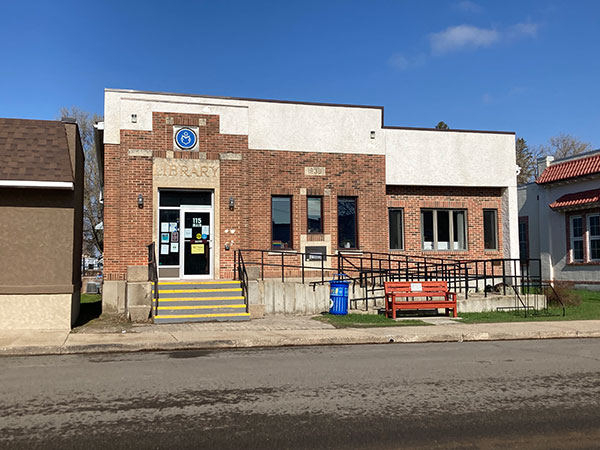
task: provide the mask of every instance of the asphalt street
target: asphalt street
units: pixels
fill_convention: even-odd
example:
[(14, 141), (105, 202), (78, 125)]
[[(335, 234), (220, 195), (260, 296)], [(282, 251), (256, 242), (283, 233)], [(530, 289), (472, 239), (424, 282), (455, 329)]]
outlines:
[(110, 354), (0, 358), (0, 448), (47, 449), (221, 448), (290, 449), (319, 448), (370, 449), (413, 448), (522, 448), (531, 449), (600, 448), (600, 340), (592, 339), (557, 340), (278, 348), (267, 349)]

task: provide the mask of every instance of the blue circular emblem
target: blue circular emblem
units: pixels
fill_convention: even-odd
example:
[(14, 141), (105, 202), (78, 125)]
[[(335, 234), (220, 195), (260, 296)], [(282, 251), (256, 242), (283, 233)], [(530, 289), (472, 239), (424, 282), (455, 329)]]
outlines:
[(207, 237), (207, 234), (202, 234), (202, 239), (207, 239), (208, 235)]
[(176, 132), (175, 139), (177, 144), (181, 149), (186, 150), (193, 148), (196, 144), (197, 138), (195, 132), (188, 128), (182, 128)]

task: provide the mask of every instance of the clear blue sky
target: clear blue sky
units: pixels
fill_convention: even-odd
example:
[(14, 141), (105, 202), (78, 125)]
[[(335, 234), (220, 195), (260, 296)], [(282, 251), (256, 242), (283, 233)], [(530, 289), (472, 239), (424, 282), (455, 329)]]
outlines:
[(507, 130), (516, 132), (534, 146), (561, 132), (572, 134), (600, 148), (600, 2), (596, 1), (363, 1), (170, 1), (77, 1), (3, 1), (0, 23), (0, 117), (55, 119), (61, 106), (76, 106), (102, 115), (104, 87), (187, 93), (341, 103), (384, 105), (386, 125), (432, 127), (441, 119), (454, 128)]

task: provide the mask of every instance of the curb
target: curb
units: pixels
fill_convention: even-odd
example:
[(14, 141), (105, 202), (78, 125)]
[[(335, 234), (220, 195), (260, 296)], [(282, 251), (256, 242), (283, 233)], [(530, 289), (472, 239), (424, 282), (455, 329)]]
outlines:
[(399, 334), (372, 335), (360, 330), (352, 329), (353, 333), (334, 336), (322, 337), (269, 336), (264, 338), (183, 341), (168, 343), (117, 343), (74, 345), (8, 347), (0, 348), (0, 356), (27, 356), (114, 353), (125, 353), (151, 351), (164, 351), (218, 349), (239, 349), (307, 346), (374, 344), (444, 343), (453, 342), (505, 341), (522, 340), (559, 339), (600, 338), (600, 331), (559, 330), (555, 331), (535, 331), (511, 333), (501, 332), (442, 333), (430, 336)]

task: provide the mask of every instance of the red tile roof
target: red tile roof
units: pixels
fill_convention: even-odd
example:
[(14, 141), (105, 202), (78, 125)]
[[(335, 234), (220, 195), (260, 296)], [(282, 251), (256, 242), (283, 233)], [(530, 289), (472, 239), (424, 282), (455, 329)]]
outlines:
[(68, 142), (64, 124), (59, 121), (12, 119), (0, 118), (0, 180), (38, 181), (73, 182), (73, 177)]
[(578, 159), (570, 160), (564, 162), (553, 164), (546, 168), (536, 181), (539, 184), (549, 183), (557, 181), (569, 179), (582, 176), (600, 173), (600, 154), (590, 156)]
[(553, 209), (574, 208), (584, 206), (590, 206), (594, 203), (600, 203), (600, 189), (591, 190), (574, 193), (567, 194), (562, 196), (548, 206)]

